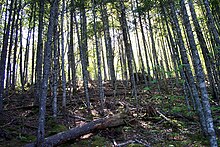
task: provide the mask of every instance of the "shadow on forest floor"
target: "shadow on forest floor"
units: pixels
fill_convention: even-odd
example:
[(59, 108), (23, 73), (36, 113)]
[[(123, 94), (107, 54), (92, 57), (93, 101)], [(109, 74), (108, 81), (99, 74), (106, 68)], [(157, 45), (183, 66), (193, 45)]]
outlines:
[[(104, 82), (105, 94), (105, 116), (109, 116), (129, 110), (133, 117), (133, 120), (126, 123), (126, 125), (92, 132), (60, 146), (71, 146), (75, 147), (82, 146), (161, 146), (209, 146), (209, 142), (206, 138), (202, 138), (199, 122), (195, 112), (193, 111), (188, 111), (181, 87), (175, 86), (172, 81), (167, 80), (162, 83), (163, 87), (158, 88), (156, 84), (152, 84), (146, 88), (142, 85), (138, 85), (138, 104), (136, 104), (136, 100), (131, 96), (130, 88), (127, 89), (123, 86), (122, 81), (117, 81), (117, 92), (114, 97), (113, 90), (109, 82)], [(22, 146), (28, 143), (36, 140), (36, 135), (38, 119), (38, 107), (33, 106), (34, 96), (34, 89), (32, 87), (23, 93), (19, 91), (10, 91), (8, 97), (4, 99), (4, 112), (3, 116), (0, 120), (0, 146)], [(97, 81), (91, 81), (90, 86), (91, 108), (92, 116), (87, 114), (86, 110), (84, 94), (81, 86), (79, 88), (74, 96), (67, 96), (67, 111), (65, 116), (59, 111), (56, 122), (52, 117), (51, 99), (49, 91), (48, 94), (46, 124), (46, 136), (50, 136), (57, 133), (67, 130), (76, 126), (80, 126), (94, 119), (100, 118), (100, 103), (98, 91)], [(219, 117), (220, 109), (213, 104), (213, 114), (217, 135), (220, 136), (219, 131), (220, 124)], [(58, 98), (59, 110), (61, 109), (62, 94), (61, 90), (59, 90)]]

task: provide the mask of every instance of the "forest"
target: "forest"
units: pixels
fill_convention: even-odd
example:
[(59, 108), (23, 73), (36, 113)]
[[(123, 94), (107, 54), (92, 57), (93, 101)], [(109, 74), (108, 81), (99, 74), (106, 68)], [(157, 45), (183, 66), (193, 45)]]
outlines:
[(30, 147), (62, 146), (81, 147), (85, 146), (144, 147), (177, 147), (181, 146), (190, 147), (196, 146), (201, 147), (206, 146), (217, 147), (220, 142), (220, 28), (220, 0), (214, 0), (0, 0), (0, 7), (0, 139), (0, 146), (7, 147), (21, 146)]

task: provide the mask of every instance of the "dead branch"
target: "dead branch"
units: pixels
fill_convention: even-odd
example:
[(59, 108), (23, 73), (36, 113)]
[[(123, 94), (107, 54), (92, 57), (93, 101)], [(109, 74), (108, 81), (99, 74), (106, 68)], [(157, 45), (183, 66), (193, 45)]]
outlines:
[[(70, 130), (58, 133), (45, 139), (43, 146), (46, 147), (56, 146), (65, 142), (78, 138), (83, 135), (93, 132), (97, 130), (106, 129), (106, 128), (115, 127), (127, 124), (125, 123), (128, 118), (128, 115), (124, 113), (120, 113), (113, 116), (99, 119), (93, 121), (86, 124), (85, 125), (70, 129)], [(32, 147), (36, 146), (36, 142), (31, 143), (24, 146), (26, 147)]]

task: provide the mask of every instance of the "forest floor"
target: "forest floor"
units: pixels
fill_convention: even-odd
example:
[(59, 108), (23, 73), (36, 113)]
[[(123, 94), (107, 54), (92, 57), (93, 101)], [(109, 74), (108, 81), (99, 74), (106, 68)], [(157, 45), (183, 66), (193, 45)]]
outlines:
[[(131, 96), (131, 88), (126, 89), (123, 85), (121, 81), (117, 81), (117, 93), (114, 95), (113, 89), (108, 81), (104, 83), (105, 97), (105, 116), (110, 116), (129, 110), (133, 117), (133, 120), (126, 123), (126, 125), (95, 131), (59, 146), (70, 146), (74, 147), (95, 146), (143, 146), (168, 147), (175, 146), (196, 147), (209, 146), (209, 142), (207, 138), (202, 137), (200, 126), (195, 111), (189, 111), (186, 105), (182, 87), (176, 85), (174, 80), (167, 80), (160, 83), (160, 87), (156, 84), (151, 83), (148, 87), (142, 85), (138, 85), (138, 105), (136, 99)], [(36, 135), (38, 119), (38, 107), (33, 106), (34, 96), (34, 89), (31, 87), (24, 92), (18, 90), (14, 91), (9, 91), (9, 96), (4, 99), (4, 113), (2, 118), (0, 118), (0, 146), (10, 147), (21, 146), (36, 140)], [(57, 119), (53, 120), (52, 113), (50, 93), (48, 92), (46, 124), (46, 136), (50, 136), (63, 131), (67, 130), (76, 126), (80, 126), (89, 122), (95, 119), (101, 118), (100, 112), (101, 110), (100, 101), (98, 91), (98, 81), (90, 81), (91, 111), (92, 115), (87, 114), (83, 89), (80, 85), (75, 95), (67, 98), (67, 108), (66, 115), (63, 115), (61, 109), (59, 109)], [(219, 139), (220, 135), (220, 107), (213, 101), (211, 101), (216, 132)], [(58, 100), (59, 108), (61, 107), (62, 99), (62, 93), (59, 89)]]

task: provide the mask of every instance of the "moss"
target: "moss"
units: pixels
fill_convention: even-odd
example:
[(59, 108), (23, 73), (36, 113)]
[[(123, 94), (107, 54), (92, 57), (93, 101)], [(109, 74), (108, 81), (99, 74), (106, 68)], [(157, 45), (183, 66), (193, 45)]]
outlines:
[(209, 140), (206, 138), (201, 135), (203, 134), (188, 134), (188, 135), (192, 141), (196, 144), (201, 145), (201, 144), (207, 146), (211, 145), (209, 144)]
[(66, 126), (59, 124), (56, 124), (52, 125), (52, 127), (49, 131), (48, 135), (50, 136), (58, 133), (61, 132), (68, 130), (66, 127)]
[(105, 138), (103, 137), (101, 137), (97, 135), (98, 136), (94, 136), (92, 139), (92, 141), (91, 145), (94, 146), (99, 146), (97, 147), (102, 146), (106, 146), (107, 142)]
[(30, 135), (19, 135), (18, 139), (22, 142), (27, 143), (32, 142), (36, 140), (36, 136)]

